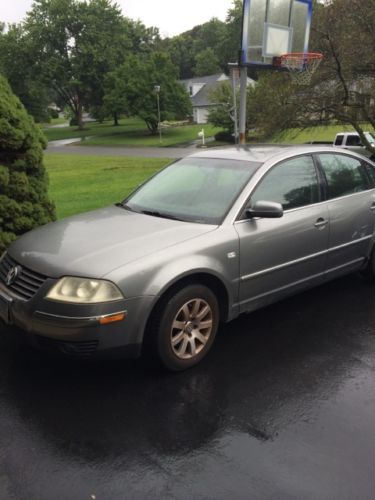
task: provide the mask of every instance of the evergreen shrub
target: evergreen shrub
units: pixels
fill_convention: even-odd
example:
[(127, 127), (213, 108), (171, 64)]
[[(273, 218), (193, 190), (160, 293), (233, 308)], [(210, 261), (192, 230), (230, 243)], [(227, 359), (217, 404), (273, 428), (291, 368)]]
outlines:
[(43, 162), (43, 150), (46, 146), (46, 140), (19, 100), (13, 93), (5, 78), (0, 75), (0, 255), (11, 242), (23, 233), (55, 219), (55, 206), (49, 199), (47, 193), (48, 179)]

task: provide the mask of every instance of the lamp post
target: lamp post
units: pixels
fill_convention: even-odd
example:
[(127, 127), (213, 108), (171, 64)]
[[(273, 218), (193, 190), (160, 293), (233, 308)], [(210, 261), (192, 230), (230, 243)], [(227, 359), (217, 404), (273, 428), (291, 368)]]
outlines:
[(159, 140), (160, 145), (162, 142), (161, 122), (160, 111), (160, 87), (161, 89), (160, 85), (155, 85), (154, 87), (154, 91), (156, 95), (157, 101), (158, 118), (158, 122)]

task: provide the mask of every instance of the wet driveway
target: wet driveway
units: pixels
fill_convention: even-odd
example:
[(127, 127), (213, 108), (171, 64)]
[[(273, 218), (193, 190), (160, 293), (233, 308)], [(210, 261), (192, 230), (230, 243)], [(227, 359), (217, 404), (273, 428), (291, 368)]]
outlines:
[(365, 284), (358, 276), (350, 276), (241, 318), (222, 328), (209, 358), (200, 366), (188, 372), (175, 375), (161, 373), (141, 362), (123, 361), (90, 365), (50, 359), (29, 350), (12, 333), (0, 328), (0, 498), (29, 500), (122, 499), (154, 498), (167, 499), (374, 499), (375, 486), (375, 285)]

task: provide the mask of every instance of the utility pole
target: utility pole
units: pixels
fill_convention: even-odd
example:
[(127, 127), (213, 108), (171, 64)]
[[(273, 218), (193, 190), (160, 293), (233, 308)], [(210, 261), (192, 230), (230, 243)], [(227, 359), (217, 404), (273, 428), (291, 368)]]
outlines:
[(242, 145), (246, 144), (246, 112), (247, 90), (247, 66), (240, 66), (240, 106), (239, 129), (239, 144)]
[(158, 124), (159, 138), (159, 142), (161, 145), (162, 141), (161, 120), (160, 109), (160, 85), (155, 85), (154, 88), (154, 90), (156, 94), (157, 101), (158, 119)]
[(237, 99), (237, 82), (240, 76), (240, 69), (237, 63), (229, 63), (230, 72), (232, 84), (233, 104), (233, 117), (231, 113), (231, 118), (233, 119), (234, 125), (234, 132), (235, 144), (238, 144), (239, 139), (238, 128), (238, 122)]

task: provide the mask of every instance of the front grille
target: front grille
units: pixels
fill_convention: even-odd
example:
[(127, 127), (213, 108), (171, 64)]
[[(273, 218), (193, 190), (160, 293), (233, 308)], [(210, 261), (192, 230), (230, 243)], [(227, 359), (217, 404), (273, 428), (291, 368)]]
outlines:
[(86, 341), (74, 341), (74, 342), (58, 340), (45, 337), (37, 336), (36, 339), (38, 347), (44, 350), (54, 353), (59, 353), (70, 356), (75, 357), (88, 357), (95, 353), (97, 349), (98, 345), (98, 340)]
[[(43, 284), (47, 278), (47, 277), (20, 265), (7, 254), (0, 263), (0, 280), (4, 283), (7, 288), (17, 295), (27, 300), (31, 299)], [(9, 270), (16, 266), (20, 266), (21, 271), (15, 282), (9, 285), (6, 285), (6, 278)]]

